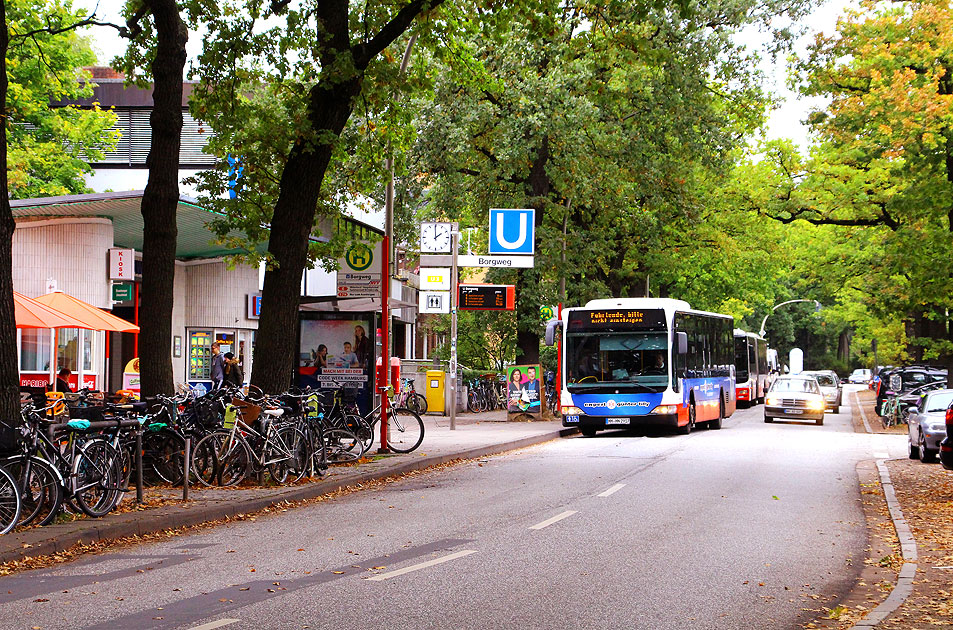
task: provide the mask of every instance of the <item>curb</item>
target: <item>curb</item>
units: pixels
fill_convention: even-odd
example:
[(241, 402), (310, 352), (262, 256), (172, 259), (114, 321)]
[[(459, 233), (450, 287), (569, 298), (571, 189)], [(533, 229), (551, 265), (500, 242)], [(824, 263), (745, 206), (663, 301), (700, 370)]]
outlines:
[(878, 459), (876, 463), (880, 476), (885, 498), (901, 547), (902, 555), (904, 562), (898, 576), (897, 582), (887, 599), (881, 603), (864, 619), (856, 623), (852, 628), (875, 628), (901, 605), (913, 593), (913, 583), (916, 572), (918, 556), (916, 542), (904, 517), (885, 463), (888, 460)]
[[(324, 482), (273, 490), (266, 494), (228, 501), (222, 501), (194, 509), (172, 506), (139, 512), (110, 515), (100, 519), (83, 519), (69, 523), (45, 526), (21, 533), (0, 537), (0, 563), (23, 560), (29, 557), (54, 554), (65, 551), (78, 543), (89, 544), (131, 536), (140, 536), (172, 529), (198, 525), (227, 517), (256, 512), (286, 501), (295, 501), (314, 498), (380, 479), (426, 469), (456, 460), (478, 458), (539, 444), (578, 433), (577, 428), (564, 428), (559, 430), (500, 443), (466, 449), (441, 455), (428, 456), (336, 479), (331, 478)], [(42, 535), (36, 542), (29, 541), (34, 533)]]

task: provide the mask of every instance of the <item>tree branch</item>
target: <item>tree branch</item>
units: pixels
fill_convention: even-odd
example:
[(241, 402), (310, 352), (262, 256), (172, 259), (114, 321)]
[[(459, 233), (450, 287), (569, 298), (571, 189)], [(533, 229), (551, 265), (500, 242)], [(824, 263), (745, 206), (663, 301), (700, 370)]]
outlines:
[(352, 50), (355, 66), (361, 70), (366, 69), (370, 62), (407, 30), (412, 22), (425, 8), (432, 9), (442, 4), (445, 0), (412, 0), (399, 11), (369, 42), (355, 45)]

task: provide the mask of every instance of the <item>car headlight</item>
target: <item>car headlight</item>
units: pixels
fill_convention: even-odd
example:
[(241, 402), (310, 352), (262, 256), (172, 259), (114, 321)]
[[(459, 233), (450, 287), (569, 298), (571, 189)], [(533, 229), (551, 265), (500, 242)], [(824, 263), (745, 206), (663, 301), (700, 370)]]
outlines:
[(579, 408), (575, 406), (562, 406), (562, 415), (580, 415), (584, 412)]
[(662, 415), (669, 415), (676, 414), (678, 410), (677, 405), (659, 405), (653, 409), (649, 414)]
[(766, 405), (771, 406), (777, 406), (781, 404), (781, 402), (779, 398), (772, 396), (768, 396), (766, 399)]
[(814, 410), (824, 410), (826, 405), (824, 400), (812, 400), (808, 402), (808, 408)]

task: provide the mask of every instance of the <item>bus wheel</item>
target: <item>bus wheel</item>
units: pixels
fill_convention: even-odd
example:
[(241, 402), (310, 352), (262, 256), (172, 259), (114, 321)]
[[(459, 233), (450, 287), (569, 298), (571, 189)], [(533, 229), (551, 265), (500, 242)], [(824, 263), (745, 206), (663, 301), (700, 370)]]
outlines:
[(720, 396), (719, 410), (719, 414), (716, 420), (709, 421), (707, 425), (709, 429), (721, 429), (723, 425), (724, 413), (725, 408), (723, 396)]
[(580, 427), (580, 431), (582, 435), (588, 438), (594, 437), (598, 431), (594, 428), (588, 427)]
[(694, 401), (689, 403), (688, 414), (688, 423), (684, 426), (677, 427), (677, 433), (684, 435), (690, 434), (695, 427), (696, 409)]

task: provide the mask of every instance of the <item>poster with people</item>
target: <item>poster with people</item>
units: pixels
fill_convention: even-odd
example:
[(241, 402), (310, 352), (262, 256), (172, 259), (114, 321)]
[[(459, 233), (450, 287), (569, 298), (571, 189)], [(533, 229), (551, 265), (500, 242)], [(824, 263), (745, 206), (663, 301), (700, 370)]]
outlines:
[(523, 366), (513, 366), (507, 369), (507, 409), (510, 416), (517, 414), (527, 414), (540, 415), (542, 410), (541, 381), (540, 382), (541, 370), (539, 365), (525, 365)]
[(309, 387), (323, 389), (352, 388), (357, 390), (358, 405), (363, 414), (371, 409), (371, 369), (373, 365), (373, 351), (367, 332), (371, 328), (368, 319), (312, 319), (302, 318), (300, 324), (300, 337), (298, 369), (300, 387)]

